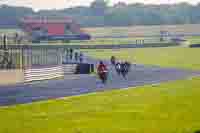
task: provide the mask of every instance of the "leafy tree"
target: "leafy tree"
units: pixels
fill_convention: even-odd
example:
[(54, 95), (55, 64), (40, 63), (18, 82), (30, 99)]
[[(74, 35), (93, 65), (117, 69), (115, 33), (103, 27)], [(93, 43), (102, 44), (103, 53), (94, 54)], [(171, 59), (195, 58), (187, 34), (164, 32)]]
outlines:
[(22, 17), (30, 15), (43, 16), (56, 16), (60, 17), (65, 16), (69, 16), (71, 17), (82, 26), (88, 26), (86, 27), (97, 26), (118, 26), (141, 25), (148, 25), (171, 24), (193, 24), (200, 23), (200, 4), (194, 6), (187, 3), (182, 3), (171, 5), (164, 4), (160, 5), (146, 5), (138, 3), (134, 4), (130, 4), (128, 5), (124, 3), (119, 3), (112, 6), (108, 6), (108, 1), (104, 0), (94, 0), (89, 7), (85, 7), (81, 6), (72, 8), (68, 8), (60, 10), (42, 10), (38, 12), (34, 12), (31, 8), (20, 7), (16, 7), (4, 5), (0, 6), (0, 16), (1, 20), (0, 23), (0, 27), (15, 27), (18, 25), (19, 21)]
[(90, 7), (92, 10), (95, 16), (96, 15), (100, 15), (98, 16), (102, 15), (101, 16), (105, 14), (107, 7), (107, 2), (104, 0), (94, 0), (96, 1), (92, 2)]

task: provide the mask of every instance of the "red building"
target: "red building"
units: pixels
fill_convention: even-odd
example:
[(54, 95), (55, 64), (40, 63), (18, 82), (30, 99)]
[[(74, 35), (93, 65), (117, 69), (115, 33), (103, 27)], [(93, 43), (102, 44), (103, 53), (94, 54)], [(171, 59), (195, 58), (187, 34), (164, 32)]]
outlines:
[(59, 35), (74, 34), (78, 34), (82, 33), (80, 29), (80, 26), (73, 21), (70, 17), (56, 18), (58, 17), (26, 17), (22, 19), (21, 24), (22, 27), (25, 32), (32, 33), (36, 31), (36, 32), (40, 32), (44, 34), (53, 35)]
[(42, 40), (68, 40), (66, 41), (73, 40), (88, 40), (91, 38), (90, 35), (87, 34), (82, 31), (81, 30), (79, 25), (73, 20), (69, 17), (57, 18), (59, 17), (26, 17), (22, 19), (21, 24), (22, 29), (29, 34), (32, 38), (32, 42), (39, 42)]

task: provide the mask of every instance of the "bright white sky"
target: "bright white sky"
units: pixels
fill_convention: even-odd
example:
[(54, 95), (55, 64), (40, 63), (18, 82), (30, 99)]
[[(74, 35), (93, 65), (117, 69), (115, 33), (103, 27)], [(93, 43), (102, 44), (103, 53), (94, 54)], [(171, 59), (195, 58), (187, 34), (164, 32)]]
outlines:
[[(24, 6), (33, 8), (34, 10), (47, 9), (59, 9), (71, 7), (78, 6), (83, 5), (81, 6), (86, 6), (90, 5), (91, 2), (95, 0), (0, 0), (0, 4), (6, 4), (16, 6)], [(170, 3), (188, 2), (192, 4), (197, 4), (200, 0), (108, 0), (110, 4), (112, 4), (116, 3), (120, 1), (127, 3), (133, 3), (138, 2), (148, 4), (153, 4)]]

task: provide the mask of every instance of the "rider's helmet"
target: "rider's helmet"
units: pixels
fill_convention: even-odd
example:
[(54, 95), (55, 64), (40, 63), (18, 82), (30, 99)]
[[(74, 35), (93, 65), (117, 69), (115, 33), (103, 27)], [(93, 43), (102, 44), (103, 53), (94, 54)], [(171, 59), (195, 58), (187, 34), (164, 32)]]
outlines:
[(113, 63), (114, 65), (115, 61), (115, 57), (113, 55), (111, 58), (111, 63)]
[(99, 64), (102, 65), (103, 65), (103, 61), (100, 61)]

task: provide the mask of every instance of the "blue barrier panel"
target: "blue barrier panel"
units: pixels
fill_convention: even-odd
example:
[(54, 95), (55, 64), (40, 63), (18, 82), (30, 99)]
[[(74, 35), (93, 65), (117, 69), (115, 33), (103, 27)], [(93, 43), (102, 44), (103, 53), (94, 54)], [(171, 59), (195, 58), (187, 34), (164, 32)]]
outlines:
[(94, 65), (92, 64), (86, 64), (80, 63), (82, 64), (78, 64), (76, 70), (76, 74), (91, 74), (89, 73), (94, 72)]
[(189, 46), (192, 48), (200, 48), (200, 44), (193, 44)]

